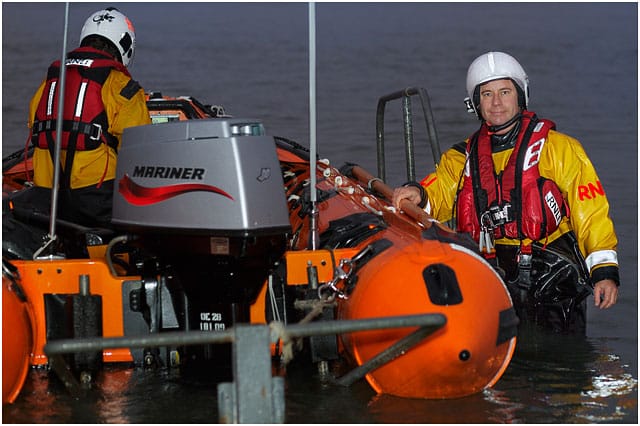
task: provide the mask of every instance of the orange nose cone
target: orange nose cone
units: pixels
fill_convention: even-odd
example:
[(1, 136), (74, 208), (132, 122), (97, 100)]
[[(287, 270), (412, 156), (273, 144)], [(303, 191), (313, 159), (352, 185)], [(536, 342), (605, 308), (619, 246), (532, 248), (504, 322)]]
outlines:
[(3, 331), (2, 336), (2, 367), (3, 403), (13, 403), (19, 394), (27, 376), (29, 365), (29, 358), (33, 344), (33, 336), (29, 306), (26, 301), (22, 300), (11, 285), (11, 281), (3, 275), (2, 314)]
[[(367, 374), (366, 379), (377, 392), (403, 397), (436, 399), (461, 397), (479, 392), (495, 383), (509, 364), (515, 348), (517, 320), (508, 291), (495, 271), (479, 256), (457, 245), (423, 239), (403, 248), (392, 247), (378, 256), (378, 261), (364, 266), (358, 273), (358, 280), (349, 298), (339, 309), (338, 316), (343, 319), (353, 319), (439, 313), (446, 317), (446, 325), (394, 360)], [(361, 332), (343, 336), (343, 343), (358, 365), (363, 364), (415, 329), (402, 329)]]

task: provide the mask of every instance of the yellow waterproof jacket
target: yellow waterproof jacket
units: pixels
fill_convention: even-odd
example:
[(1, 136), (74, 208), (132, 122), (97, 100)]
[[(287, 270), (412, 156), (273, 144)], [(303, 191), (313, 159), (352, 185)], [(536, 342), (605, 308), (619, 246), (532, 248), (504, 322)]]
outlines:
[[(538, 165), (540, 175), (555, 182), (569, 206), (570, 218), (564, 217), (559, 227), (545, 242), (550, 242), (573, 229), (582, 253), (590, 270), (602, 266), (617, 266), (617, 239), (612, 221), (609, 215), (609, 203), (595, 169), (579, 141), (567, 135), (551, 130), (541, 152)], [(425, 210), (439, 221), (446, 222), (452, 218), (455, 199), (458, 189), (462, 184), (462, 176), (465, 165), (465, 153), (452, 148), (444, 153), (436, 171), (423, 179), (421, 183), (429, 199)], [(496, 173), (503, 172), (513, 149), (492, 154)], [(520, 245), (519, 241), (507, 239), (498, 239), (495, 244)]]
[[(150, 124), (151, 122), (145, 99), (144, 89), (140, 89), (134, 96), (129, 99), (120, 94), (122, 90), (129, 82), (131, 78), (120, 71), (113, 69), (106, 79), (101, 91), (109, 126), (108, 132), (118, 139), (118, 147), (120, 147), (123, 130), (128, 127)], [(81, 188), (96, 184), (102, 180), (111, 180), (115, 178), (117, 155), (116, 150), (104, 144), (94, 150), (76, 151), (73, 160), (70, 185), (72, 189)], [(36, 147), (33, 154), (34, 184), (43, 187), (51, 188), (53, 181), (53, 164), (50, 151)], [(28, 126), (32, 128), (36, 111), (46, 83), (44, 80), (34, 95), (30, 103), (30, 108)], [(66, 150), (61, 150), (61, 163), (64, 168), (66, 156)]]

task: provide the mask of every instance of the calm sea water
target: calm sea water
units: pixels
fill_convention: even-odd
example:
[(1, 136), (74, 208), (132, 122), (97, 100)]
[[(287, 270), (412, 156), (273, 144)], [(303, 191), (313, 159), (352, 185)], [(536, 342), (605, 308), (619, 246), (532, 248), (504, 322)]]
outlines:
[[(410, 86), (428, 89), (443, 151), (478, 127), (478, 122), (464, 110), (466, 66), (477, 56), (489, 50), (507, 50), (521, 61), (531, 78), (531, 110), (555, 121), (559, 129), (580, 139), (593, 160), (611, 203), (611, 213), (618, 231), (622, 286), (618, 304), (607, 312), (590, 308), (587, 339), (570, 339), (539, 335), (521, 336), (512, 364), (494, 388), (473, 397), (447, 401), (410, 400), (376, 395), (364, 381), (345, 389), (321, 383), (314, 370), (300, 364), (287, 376), (286, 422), (301, 423), (637, 423), (638, 333), (637, 287), (638, 195), (638, 108), (637, 3), (317, 3), (317, 128), (318, 152), (338, 166), (348, 160), (376, 172), (375, 114), (378, 97)], [(170, 96), (191, 95), (204, 102), (223, 105), (231, 115), (261, 118), (270, 133), (309, 145), (308, 32), (307, 3), (115, 3), (136, 24), (137, 52), (130, 72), (149, 91), (160, 91)], [(172, 372), (113, 368), (105, 373), (88, 396), (75, 400), (43, 371), (32, 371), (17, 403), (3, 407), (3, 423), (209, 423), (217, 421), (216, 392), (210, 384), (185, 380)], [(64, 3), (6, 3), (2, 3), (2, 148), (4, 156), (25, 145), (28, 102), (50, 62), (62, 54)], [(387, 107), (387, 177), (392, 186), (406, 180), (400, 128), (400, 104)], [(76, 46), (82, 22), (91, 11), (111, 4), (71, 3), (69, 45)], [(425, 175), (432, 168), (422, 123), (416, 120), (417, 176)]]

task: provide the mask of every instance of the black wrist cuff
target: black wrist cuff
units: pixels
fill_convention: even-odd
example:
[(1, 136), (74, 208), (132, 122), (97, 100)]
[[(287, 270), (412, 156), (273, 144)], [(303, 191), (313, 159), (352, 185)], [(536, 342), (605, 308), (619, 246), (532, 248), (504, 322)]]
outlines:
[(402, 185), (404, 187), (413, 186), (411, 187), (416, 187), (420, 192), (421, 202), (417, 205), (422, 209), (426, 208), (427, 201), (427, 196), (424, 187), (417, 182), (413, 181), (409, 181)]
[(591, 278), (592, 286), (599, 281), (606, 279), (610, 279), (616, 282), (617, 286), (620, 286), (619, 272), (619, 268), (616, 266), (605, 266), (594, 269), (591, 274)]

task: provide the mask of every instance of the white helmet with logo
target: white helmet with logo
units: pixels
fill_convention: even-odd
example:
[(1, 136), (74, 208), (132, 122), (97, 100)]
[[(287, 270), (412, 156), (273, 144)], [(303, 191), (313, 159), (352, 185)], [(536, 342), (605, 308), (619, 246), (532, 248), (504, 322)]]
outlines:
[(120, 54), (123, 63), (126, 67), (130, 63), (134, 55), (135, 47), (135, 33), (133, 25), (129, 19), (115, 8), (110, 7), (96, 12), (87, 18), (81, 31), (80, 39), (81, 43), (87, 36), (98, 35), (108, 39), (116, 47)]
[(488, 52), (475, 59), (471, 64), (468, 70), (466, 82), (466, 86), (468, 97), (465, 101), (470, 112), (477, 112), (479, 104), (479, 93), (475, 93), (478, 86), (493, 80), (509, 78), (515, 83), (519, 93), (519, 103), (522, 108), (527, 108), (529, 100), (529, 80), (527, 75), (523, 68), (515, 58), (503, 52)]

